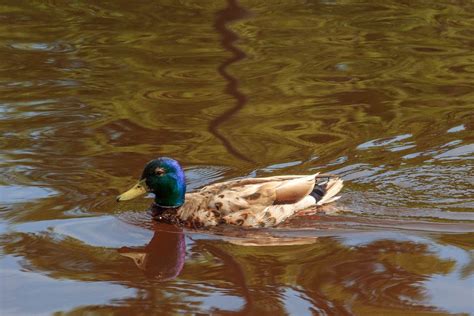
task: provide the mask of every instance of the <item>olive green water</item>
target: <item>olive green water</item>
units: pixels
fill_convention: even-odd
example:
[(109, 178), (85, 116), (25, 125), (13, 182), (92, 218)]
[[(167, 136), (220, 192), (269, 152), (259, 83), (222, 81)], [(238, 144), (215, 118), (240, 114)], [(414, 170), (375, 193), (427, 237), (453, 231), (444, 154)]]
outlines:
[[(89, 315), (218, 314), (367, 315), (474, 314), (474, 3), (470, 1), (209, 1), (7, 1), (0, 2), (0, 315)], [(136, 180), (147, 160), (163, 155), (174, 157), (185, 167), (189, 189), (236, 177), (333, 172), (347, 180), (336, 214), (319, 214), (297, 218), (279, 228), (262, 231), (221, 228), (207, 232), (185, 231), (151, 222), (146, 210), (151, 200), (147, 198), (117, 206), (113, 198)]]

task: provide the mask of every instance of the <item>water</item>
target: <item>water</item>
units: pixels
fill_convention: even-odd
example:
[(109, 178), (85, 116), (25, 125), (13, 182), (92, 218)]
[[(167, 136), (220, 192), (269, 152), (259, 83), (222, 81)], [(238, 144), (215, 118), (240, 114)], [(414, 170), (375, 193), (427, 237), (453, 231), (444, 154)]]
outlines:
[[(474, 262), (474, 6), (470, 1), (402, 2), (306, 1), (183, 1), (87, 3), (32, 2), (4, 1), (0, 6), (0, 264), (1, 268), (0, 307), (4, 315), (95, 314), (205, 313), (288, 314), (393, 314), (458, 313), (473, 314)], [(152, 222), (145, 211), (151, 199), (143, 199), (117, 206), (113, 197), (136, 180), (147, 160), (163, 155), (174, 157), (185, 166), (189, 189), (241, 176), (266, 176), (290, 173), (329, 172), (340, 174), (347, 182), (336, 213), (312, 215), (295, 219), (278, 228), (260, 231), (223, 228), (207, 231), (181, 231)]]

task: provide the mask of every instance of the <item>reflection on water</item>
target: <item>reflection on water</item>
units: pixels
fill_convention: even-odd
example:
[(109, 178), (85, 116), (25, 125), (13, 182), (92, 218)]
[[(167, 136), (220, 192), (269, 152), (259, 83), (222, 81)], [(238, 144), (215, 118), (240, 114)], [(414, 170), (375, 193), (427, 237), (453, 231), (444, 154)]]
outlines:
[(185, 239), (182, 230), (171, 225), (157, 224), (154, 228), (155, 231), (153, 237), (145, 247), (137, 248), (123, 247), (118, 250), (121, 255), (132, 259), (139, 269), (143, 270), (148, 277), (153, 277), (160, 280), (174, 279), (181, 272), (184, 263), (185, 249)]
[(239, 6), (236, 0), (228, 0), (228, 7), (216, 13), (216, 20), (214, 24), (216, 31), (222, 36), (221, 43), (223, 48), (231, 52), (233, 56), (223, 62), (217, 69), (219, 73), (228, 83), (226, 87), (225, 92), (232, 96), (236, 99), (236, 105), (223, 113), (211, 121), (209, 131), (222, 141), (223, 144), (230, 153), (242, 160), (252, 162), (250, 159), (235, 149), (225, 136), (220, 133), (218, 128), (221, 125), (232, 117), (245, 105), (247, 98), (243, 93), (238, 90), (238, 80), (228, 73), (227, 68), (231, 65), (247, 57), (245, 53), (233, 44), (238, 40), (238, 35), (227, 28), (226, 25), (231, 22), (242, 19), (248, 13), (246, 10)]
[[(4, 1), (0, 8), (0, 221), (1, 308), (9, 314), (94, 313), (229, 312), (313, 314), (466, 313), (474, 313), (469, 295), (473, 280), (474, 136), (474, 69), (473, 54), (474, 4), (464, 1), (411, 2), (323, 1), (172, 1), (168, 0), (134, 3), (120, 0), (108, 3)], [(149, 198), (118, 206), (113, 197), (139, 175), (145, 162), (158, 155), (172, 156), (184, 164), (190, 189), (236, 177), (321, 172), (337, 173), (347, 180), (343, 196), (336, 207), (344, 212), (335, 215), (314, 214), (292, 220), (278, 229), (264, 231), (230, 230), (172, 233), (156, 229), (146, 213)]]
[[(15, 231), (3, 235), (4, 250), (2, 276), (7, 288), (15, 289), (37, 273), (43, 275), (35, 280), (36, 287), (47, 286), (50, 292), (83, 287), (105, 290), (115, 298), (111, 302), (107, 295), (92, 297), (79, 295), (83, 306), (76, 308), (73, 299), (67, 302), (50, 300), (50, 311), (80, 312), (93, 311), (103, 313), (115, 311), (135, 313), (152, 308), (156, 312), (204, 312), (233, 311), (245, 313), (286, 313), (298, 311), (305, 314), (315, 311), (331, 314), (379, 314), (391, 311), (409, 311), (428, 312), (440, 309), (452, 312), (471, 312), (470, 297), (474, 277), (472, 252), (474, 248), (472, 233), (418, 235), (414, 233), (392, 232), (350, 232), (331, 237), (312, 237), (300, 232), (295, 235), (286, 235), (280, 244), (266, 232), (252, 231), (252, 242), (246, 237), (218, 237), (198, 233), (184, 234), (178, 229), (168, 225), (157, 225), (150, 231), (124, 224), (113, 217), (100, 217), (83, 220), (67, 220), (18, 225)], [(20, 303), (21, 297), (7, 290), (2, 303), (6, 310), (27, 313), (43, 310), (37, 306), (36, 300)], [(149, 239), (145, 246), (140, 244)]]

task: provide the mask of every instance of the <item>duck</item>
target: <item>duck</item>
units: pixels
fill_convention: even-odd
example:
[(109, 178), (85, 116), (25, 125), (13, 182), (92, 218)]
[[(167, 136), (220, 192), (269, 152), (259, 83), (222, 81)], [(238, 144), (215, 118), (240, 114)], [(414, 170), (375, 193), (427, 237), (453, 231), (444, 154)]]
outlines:
[(135, 185), (115, 198), (119, 202), (130, 200), (150, 192), (154, 194), (154, 202), (151, 208), (153, 216), (157, 221), (171, 223), (194, 228), (201, 227), (209, 227), (226, 224), (252, 228), (274, 227), (285, 221), (293, 215), (331, 203), (339, 199), (337, 195), (343, 187), (343, 180), (335, 175), (318, 173), (309, 175), (287, 175), (251, 178), (241, 178), (209, 185), (193, 192), (186, 192), (186, 186), (185, 173), (179, 162), (174, 159), (166, 157), (159, 157), (148, 162), (144, 168), (141, 177)]

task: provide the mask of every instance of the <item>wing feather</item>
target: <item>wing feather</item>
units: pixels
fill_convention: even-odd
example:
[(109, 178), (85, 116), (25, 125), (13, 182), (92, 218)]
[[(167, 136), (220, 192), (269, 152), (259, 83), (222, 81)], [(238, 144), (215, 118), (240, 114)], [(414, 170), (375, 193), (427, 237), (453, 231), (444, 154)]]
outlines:
[(314, 188), (317, 174), (316, 174), (282, 182), (276, 189), (276, 198), (275, 202), (279, 204), (286, 204), (295, 203), (299, 201), (311, 193)]

